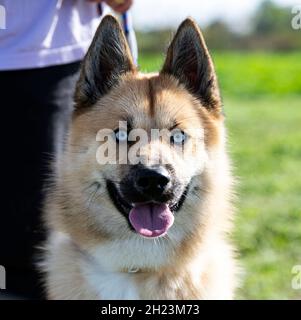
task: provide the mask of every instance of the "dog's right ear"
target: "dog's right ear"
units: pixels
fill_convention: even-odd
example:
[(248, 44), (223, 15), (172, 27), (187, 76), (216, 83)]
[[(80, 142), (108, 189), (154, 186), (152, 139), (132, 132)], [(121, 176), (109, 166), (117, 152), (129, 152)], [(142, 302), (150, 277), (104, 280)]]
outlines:
[(184, 84), (189, 91), (198, 99), (202, 102), (203, 106), (209, 110), (217, 113), (221, 112), (221, 100), (216, 76), (212, 60), (200, 30), (196, 23), (192, 19), (188, 18), (181, 24), (173, 40), (168, 49), (167, 56), (160, 74), (168, 74), (174, 76), (180, 83)]
[(107, 15), (102, 20), (98, 28), (82, 64), (81, 69), (80, 77), (77, 83), (75, 97), (76, 109), (80, 108), (90, 106), (96, 102), (101, 97), (107, 93), (113, 86), (117, 84), (120, 77), (123, 74), (136, 71), (126, 39), (119, 23), (113, 16)]

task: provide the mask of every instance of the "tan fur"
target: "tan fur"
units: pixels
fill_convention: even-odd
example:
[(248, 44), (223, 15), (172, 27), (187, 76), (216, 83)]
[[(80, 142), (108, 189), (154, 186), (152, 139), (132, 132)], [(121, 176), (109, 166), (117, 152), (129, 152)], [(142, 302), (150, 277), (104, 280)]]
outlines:
[[(96, 251), (104, 245), (113, 248), (114, 254), (122, 256), (124, 250), (128, 250), (134, 257), (131, 265), (125, 260), (111, 270), (104, 271), (125, 275), (137, 290), (138, 298), (143, 299), (233, 299), (236, 286), (236, 275), (237, 271), (233, 249), (227, 238), (227, 233), (231, 231), (232, 205), (232, 180), (229, 162), (226, 151), (224, 119), (221, 113), (221, 104), (212, 63), (207, 48), (204, 53), (209, 60), (210, 68), (205, 72), (214, 74), (214, 85), (209, 100), (204, 101), (189, 92), (181, 80), (167, 70), (174, 53), (170, 50), (161, 74), (144, 75), (130, 69), (119, 77), (119, 81), (90, 108), (81, 108), (82, 93), (77, 92), (77, 109), (74, 114), (63, 157), (58, 160), (58, 171), (50, 188), (45, 211), (46, 223), (50, 230), (43, 267), (46, 272), (46, 288), (50, 299), (99, 299), (103, 298), (91, 285), (84, 276), (83, 265), (88, 264), (93, 268), (108, 268), (107, 256), (99, 257)], [(98, 131), (103, 128), (115, 129), (120, 121), (129, 116), (133, 117), (134, 126), (148, 131), (152, 128), (170, 128), (175, 122), (183, 131), (201, 127), (204, 131), (204, 153), (208, 157), (204, 161), (200, 154), (195, 154), (191, 157), (204, 162), (204, 168), (200, 174), (194, 173), (189, 192), (182, 208), (175, 216), (175, 222), (167, 236), (159, 239), (141, 239), (129, 229), (124, 217), (115, 209), (103, 185), (105, 176), (117, 180), (128, 171), (128, 165), (98, 165), (95, 155), (100, 144), (95, 138)], [(194, 164), (193, 159), (188, 163), (179, 159), (176, 163), (178, 174), (187, 180), (188, 172)], [(195, 37), (201, 37), (201, 45), (206, 46), (197, 26), (189, 19), (182, 28), (195, 28), (197, 32)], [(101, 189), (93, 199), (93, 181), (98, 181), (101, 185)], [(162, 143), (157, 148), (167, 155), (172, 152), (169, 146)], [(140, 253), (128, 247), (122, 247), (122, 243), (131, 243), (141, 249)], [(130, 269), (138, 266), (137, 273), (128, 273)], [(149, 149), (147, 145), (141, 151), (147, 153)], [(143, 251), (149, 245), (149, 254)], [(76, 91), (81, 90), (80, 81)], [(148, 258), (153, 260), (147, 264)]]

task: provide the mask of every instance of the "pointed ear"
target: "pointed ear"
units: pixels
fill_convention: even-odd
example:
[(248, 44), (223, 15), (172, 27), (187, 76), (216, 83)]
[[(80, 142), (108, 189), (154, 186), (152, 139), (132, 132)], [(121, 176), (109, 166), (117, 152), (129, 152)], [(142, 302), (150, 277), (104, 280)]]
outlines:
[(75, 96), (76, 108), (90, 106), (109, 91), (112, 87), (116, 85), (121, 75), (130, 72), (134, 72), (136, 71), (127, 42), (119, 23), (113, 16), (109, 15), (103, 18), (98, 28), (82, 64), (81, 69), (80, 77), (77, 84)]
[(192, 94), (198, 98), (205, 107), (212, 111), (221, 111), (221, 104), (219, 90), (213, 63), (200, 30), (196, 23), (188, 17), (180, 26), (168, 49), (166, 60), (160, 74), (168, 74), (172, 75), (180, 81)]

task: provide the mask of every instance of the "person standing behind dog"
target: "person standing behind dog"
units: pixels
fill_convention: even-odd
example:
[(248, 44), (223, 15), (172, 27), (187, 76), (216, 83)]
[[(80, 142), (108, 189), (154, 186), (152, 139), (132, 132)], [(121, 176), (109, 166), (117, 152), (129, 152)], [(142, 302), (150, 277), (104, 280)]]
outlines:
[(37, 246), (45, 239), (41, 221), (41, 213), (44, 183), (50, 172), (49, 162), (59, 149), (70, 118), (73, 104), (73, 94), (80, 63), (92, 39), (99, 22), (99, 3), (104, 2), (117, 12), (122, 13), (129, 9), (134, 0), (13, 0), (0, 0), (0, 5), (5, 8), (6, 18), (6, 29), (0, 29), (0, 96), (2, 127), (2, 197), (0, 229), (0, 265), (4, 266), (6, 271), (6, 293), (27, 298), (43, 298), (38, 272), (35, 268), (34, 254)]

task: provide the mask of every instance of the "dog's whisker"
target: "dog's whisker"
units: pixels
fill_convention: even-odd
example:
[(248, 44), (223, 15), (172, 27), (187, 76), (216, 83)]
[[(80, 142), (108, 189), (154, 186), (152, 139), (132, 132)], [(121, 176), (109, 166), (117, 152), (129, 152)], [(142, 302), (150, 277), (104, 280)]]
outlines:
[(87, 187), (83, 189), (85, 191), (89, 189), (91, 189), (93, 190), (89, 193), (87, 201), (87, 208), (90, 209), (91, 204), (93, 204), (96, 199), (104, 193), (105, 192), (99, 192), (101, 189), (101, 184), (97, 182), (94, 182)]

